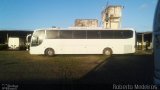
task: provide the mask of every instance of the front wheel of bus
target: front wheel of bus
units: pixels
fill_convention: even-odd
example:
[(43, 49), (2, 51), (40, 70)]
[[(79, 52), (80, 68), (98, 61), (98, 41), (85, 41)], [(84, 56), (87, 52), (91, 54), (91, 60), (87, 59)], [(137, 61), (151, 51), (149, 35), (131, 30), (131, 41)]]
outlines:
[(45, 55), (48, 56), (53, 56), (55, 54), (53, 49), (49, 48), (45, 50)]
[(111, 56), (112, 54), (112, 50), (110, 48), (106, 48), (103, 50), (103, 54), (107, 56)]

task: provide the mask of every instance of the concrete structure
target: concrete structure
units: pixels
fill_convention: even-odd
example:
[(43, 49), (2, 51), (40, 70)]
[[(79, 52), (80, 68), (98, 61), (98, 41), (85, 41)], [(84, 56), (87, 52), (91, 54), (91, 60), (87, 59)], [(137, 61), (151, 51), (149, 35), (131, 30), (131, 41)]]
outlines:
[(73, 26), (78, 27), (98, 27), (98, 20), (96, 19), (76, 19), (75, 21), (75, 25)]
[(114, 6), (113, 5), (106, 7), (102, 12), (102, 17), (103, 27), (107, 29), (117, 29), (121, 28), (121, 24), (122, 12), (123, 7), (121, 6), (116, 6), (118, 5)]

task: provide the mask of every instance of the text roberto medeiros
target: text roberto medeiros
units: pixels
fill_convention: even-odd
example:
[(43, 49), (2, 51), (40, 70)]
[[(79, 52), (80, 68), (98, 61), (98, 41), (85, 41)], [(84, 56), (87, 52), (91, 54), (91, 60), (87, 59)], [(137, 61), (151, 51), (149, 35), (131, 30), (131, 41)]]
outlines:
[(134, 89), (138, 89), (151, 90), (157, 90), (158, 89), (156, 85), (135, 85), (137, 84), (133, 85), (123, 85), (117, 84), (113, 84), (113, 89), (117, 90), (115, 89), (119, 90), (117, 89), (124, 89), (122, 90), (126, 89), (126, 90), (130, 89), (130, 90)]

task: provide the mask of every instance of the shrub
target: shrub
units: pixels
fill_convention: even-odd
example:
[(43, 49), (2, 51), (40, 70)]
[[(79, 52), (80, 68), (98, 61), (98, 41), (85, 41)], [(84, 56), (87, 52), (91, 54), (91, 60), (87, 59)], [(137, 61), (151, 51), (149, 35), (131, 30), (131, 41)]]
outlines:
[(8, 45), (6, 44), (0, 44), (0, 50), (7, 50), (8, 49)]

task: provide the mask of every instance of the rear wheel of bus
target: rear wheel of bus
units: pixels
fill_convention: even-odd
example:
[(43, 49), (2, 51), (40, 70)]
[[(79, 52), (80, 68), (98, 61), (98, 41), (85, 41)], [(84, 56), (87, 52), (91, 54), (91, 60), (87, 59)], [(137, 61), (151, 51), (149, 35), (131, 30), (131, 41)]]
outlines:
[(112, 54), (112, 49), (108, 48), (106, 48), (103, 50), (103, 54), (107, 56), (111, 56)]

